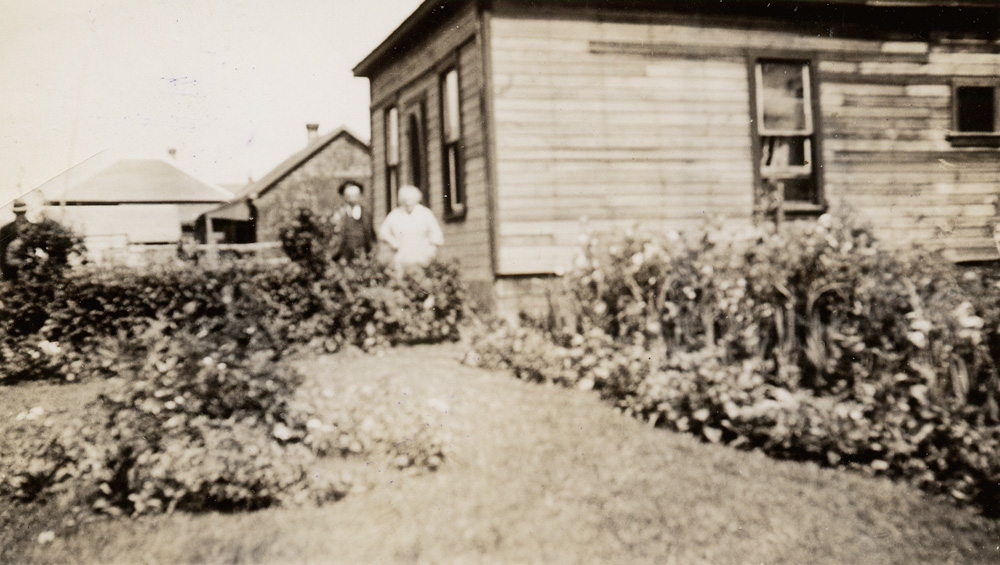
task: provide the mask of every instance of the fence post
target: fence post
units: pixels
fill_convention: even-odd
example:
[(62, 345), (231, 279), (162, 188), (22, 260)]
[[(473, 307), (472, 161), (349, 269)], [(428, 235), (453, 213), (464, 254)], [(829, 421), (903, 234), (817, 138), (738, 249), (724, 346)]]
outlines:
[(211, 267), (217, 266), (218, 262), (218, 252), (212, 218), (210, 214), (206, 214), (206, 241), (207, 245), (206, 256), (206, 264)]

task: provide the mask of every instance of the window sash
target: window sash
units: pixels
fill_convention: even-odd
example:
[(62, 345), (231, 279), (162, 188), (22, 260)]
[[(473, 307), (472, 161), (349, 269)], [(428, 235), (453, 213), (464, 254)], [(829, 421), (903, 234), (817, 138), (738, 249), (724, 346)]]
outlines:
[[(786, 211), (809, 212), (816, 210), (821, 203), (819, 171), (815, 162), (818, 158), (811, 62), (799, 59), (762, 58), (753, 61), (751, 70), (756, 94), (752, 114), (755, 120), (758, 155), (757, 170), (760, 184), (782, 192), (782, 209)], [(768, 64), (799, 70), (780, 74), (766, 73)], [(782, 82), (782, 77), (787, 77), (789, 82)], [(781, 71), (778, 67), (769, 71)]]
[(441, 115), (441, 142), (443, 197), (446, 219), (457, 220), (464, 217), (465, 209), (464, 178), (461, 141), (462, 137), (462, 118), (460, 76), (457, 66), (445, 70), (440, 76), (439, 88)]
[[(761, 158), (760, 169), (762, 177), (769, 177), (806, 176), (811, 175), (813, 171), (812, 160), (813, 150), (811, 136), (761, 136)], [(790, 143), (786, 144), (779, 144), (783, 140), (790, 140), (797, 139), (801, 144), (801, 157), (802, 163), (793, 162), (793, 151), (795, 147)]]
[[(756, 118), (758, 126), (758, 134), (762, 136), (793, 136), (814, 135), (814, 119), (812, 105), (812, 83), (809, 62), (773, 60), (766, 60), (755, 63), (755, 77), (757, 92)], [(765, 118), (765, 110), (768, 100), (763, 73), (763, 65), (771, 63), (787, 65), (800, 64), (803, 95), (802, 101), (803, 121), (803, 127), (799, 129), (768, 128)]]
[(464, 196), (462, 185), (463, 180), (461, 177), (460, 152), (458, 144), (450, 144), (445, 147), (444, 155), (445, 159), (444, 165), (446, 189), (444, 193), (446, 200), (446, 208), (453, 214), (459, 214), (463, 212), (465, 207)]
[(442, 81), (442, 100), (443, 108), (442, 112), (443, 122), (443, 135), (445, 142), (450, 143), (458, 141), (461, 136), (461, 120), (459, 78), (457, 69), (452, 68), (446, 72)]
[(393, 106), (388, 109), (386, 113), (385, 123), (386, 161), (387, 165), (397, 166), (400, 162), (399, 139), (399, 114), (397, 106)]
[(398, 204), (398, 195), (399, 183), (398, 166), (392, 166), (387, 169), (386, 178), (386, 195), (387, 211), (392, 211)]

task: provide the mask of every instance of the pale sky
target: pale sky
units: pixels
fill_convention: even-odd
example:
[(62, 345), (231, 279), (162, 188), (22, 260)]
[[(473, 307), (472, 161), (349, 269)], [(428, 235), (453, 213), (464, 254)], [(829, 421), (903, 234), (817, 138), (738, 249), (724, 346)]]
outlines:
[(137, 156), (165, 157), (170, 147), (178, 149), (178, 163), (209, 183), (244, 183), (251, 174), (256, 179), (306, 144), (305, 123), (319, 123), (321, 135), (343, 124), (365, 138), (369, 135), (367, 80), (352, 77), (351, 69), (421, 3), (415, 0), (0, 0), (0, 205), (41, 184), (75, 164), (105, 149)]

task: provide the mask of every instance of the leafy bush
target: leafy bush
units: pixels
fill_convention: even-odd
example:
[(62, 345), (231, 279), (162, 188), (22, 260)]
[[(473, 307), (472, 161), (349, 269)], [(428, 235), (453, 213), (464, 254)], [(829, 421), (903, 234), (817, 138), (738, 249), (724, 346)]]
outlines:
[(0, 383), (56, 376), (63, 365), (40, 367), (32, 355), (34, 344), (45, 342), (55, 343), (74, 361), (91, 364), (85, 369), (61, 373), (78, 375), (99, 370), (109, 359), (101, 355), (109, 338), (136, 338), (157, 321), (167, 321), (192, 333), (226, 333), (243, 340), (247, 326), (267, 337), (272, 348), (311, 344), (332, 352), (348, 344), (369, 348), (385, 344), (455, 339), (464, 313), (464, 293), (456, 266), (438, 262), (398, 278), (376, 261), (360, 261), (344, 266), (332, 263), (319, 273), (293, 265), (230, 264), (216, 269), (184, 268), (162, 268), (141, 273), (125, 268), (76, 272), (62, 279), (38, 280), (0, 287), (3, 315), (0, 319)]
[(46, 279), (59, 276), (64, 272), (73, 256), (81, 256), (86, 251), (82, 239), (71, 230), (48, 218), (44, 218), (34, 223), (25, 223), (18, 233), (19, 244), (17, 248), (9, 251), (18, 267), (18, 279)]
[(398, 276), (376, 262), (359, 261), (346, 265), (309, 260), (301, 265), (229, 264), (217, 269), (159, 268), (140, 273), (126, 269), (82, 270), (65, 277), (31, 277), (0, 288), (0, 384), (47, 378), (74, 380), (85, 373), (117, 376), (115, 387), (88, 410), (88, 416), (62, 432), (25, 422), (16, 454), (0, 453), (0, 493), (31, 502), (57, 494), (81, 512), (136, 515), (178, 510), (248, 510), (284, 503), (341, 498), (351, 486), (350, 477), (317, 474), (313, 464), (317, 456), (383, 457), (399, 468), (436, 469), (444, 456), (444, 436), (428, 421), (427, 412), (390, 401), (389, 391), (355, 390), (332, 396), (307, 385), (280, 356), (292, 347), (309, 344), (333, 351), (347, 344), (369, 348), (388, 343), (456, 339), (463, 314), (463, 292), (455, 266), (438, 263)]
[(739, 235), (710, 229), (691, 238), (633, 233), (605, 245), (591, 239), (568, 282), (568, 309), (515, 328), (503, 327), (479, 332), (474, 347), (485, 365), (511, 368), (521, 378), (596, 389), (626, 412), (665, 427), (784, 458), (807, 460), (910, 480), (925, 490), (980, 505), (987, 513), (1000, 514), (1000, 421), (997, 411), (1000, 352), (1000, 290), (983, 272), (966, 272), (918, 250), (882, 251), (867, 228), (843, 219), (824, 217), (818, 223), (755, 228)]
[(822, 394), (849, 391), (855, 383), (883, 373), (925, 375), (934, 380), (932, 393), (983, 407), (994, 422), (1000, 417), (1000, 333), (1000, 289), (975, 273), (965, 273), (939, 258), (919, 250), (881, 249), (868, 228), (848, 219), (824, 216), (819, 221), (763, 226), (735, 234), (712, 228), (689, 238), (635, 232), (607, 245), (591, 239), (578, 263), (580, 267), (570, 278), (570, 289), (581, 318), (626, 342), (636, 335), (663, 342), (672, 350), (696, 351), (706, 347), (717, 348), (728, 362), (760, 357), (772, 363), (768, 382), (793, 389), (803, 387)]
[(83, 514), (135, 515), (173, 511), (248, 510), (281, 504), (337, 499), (347, 494), (354, 480), (349, 475), (317, 473), (316, 457), (380, 457), (400, 468), (434, 469), (442, 463), (445, 438), (423, 408), (401, 407), (389, 400), (390, 390), (349, 390), (342, 394), (318, 390), (313, 381), (303, 387), (303, 378), (257, 341), (242, 347), (231, 336), (194, 336), (167, 326), (153, 329), (152, 347), (137, 349), (117, 385), (90, 408), (90, 415), (58, 434), (37, 424), (26, 436), (19, 453), (0, 458), (0, 492), (27, 501), (60, 494)]
[(308, 479), (309, 452), (301, 446), (287, 448), (273, 438), (271, 430), (284, 423), (287, 404), (299, 382), (298, 376), (276, 364), (266, 352), (251, 352), (227, 343), (182, 334), (160, 337), (148, 351), (138, 352), (123, 383), (92, 407), (92, 415), (68, 430), (38, 453), (30, 454), (27, 468), (17, 469), (7, 487), (17, 498), (32, 499), (52, 488), (65, 488), (73, 501), (99, 512), (137, 514), (167, 510), (246, 509), (268, 506)]
[(300, 208), (295, 213), (293, 218), (280, 229), (279, 236), (284, 253), (293, 261), (312, 269), (321, 269), (332, 261), (331, 251), (336, 247), (332, 244), (335, 234), (331, 221), (331, 217), (320, 215), (310, 209)]

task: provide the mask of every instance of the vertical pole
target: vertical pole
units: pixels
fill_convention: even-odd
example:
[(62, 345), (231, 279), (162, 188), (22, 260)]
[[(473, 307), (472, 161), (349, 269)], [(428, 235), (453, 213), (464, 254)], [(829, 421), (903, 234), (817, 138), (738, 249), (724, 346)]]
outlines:
[(218, 252), (216, 244), (217, 244), (215, 236), (212, 217), (210, 214), (206, 214), (206, 242), (208, 246), (206, 254), (206, 261), (208, 266), (213, 267), (217, 265), (218, 261)]

